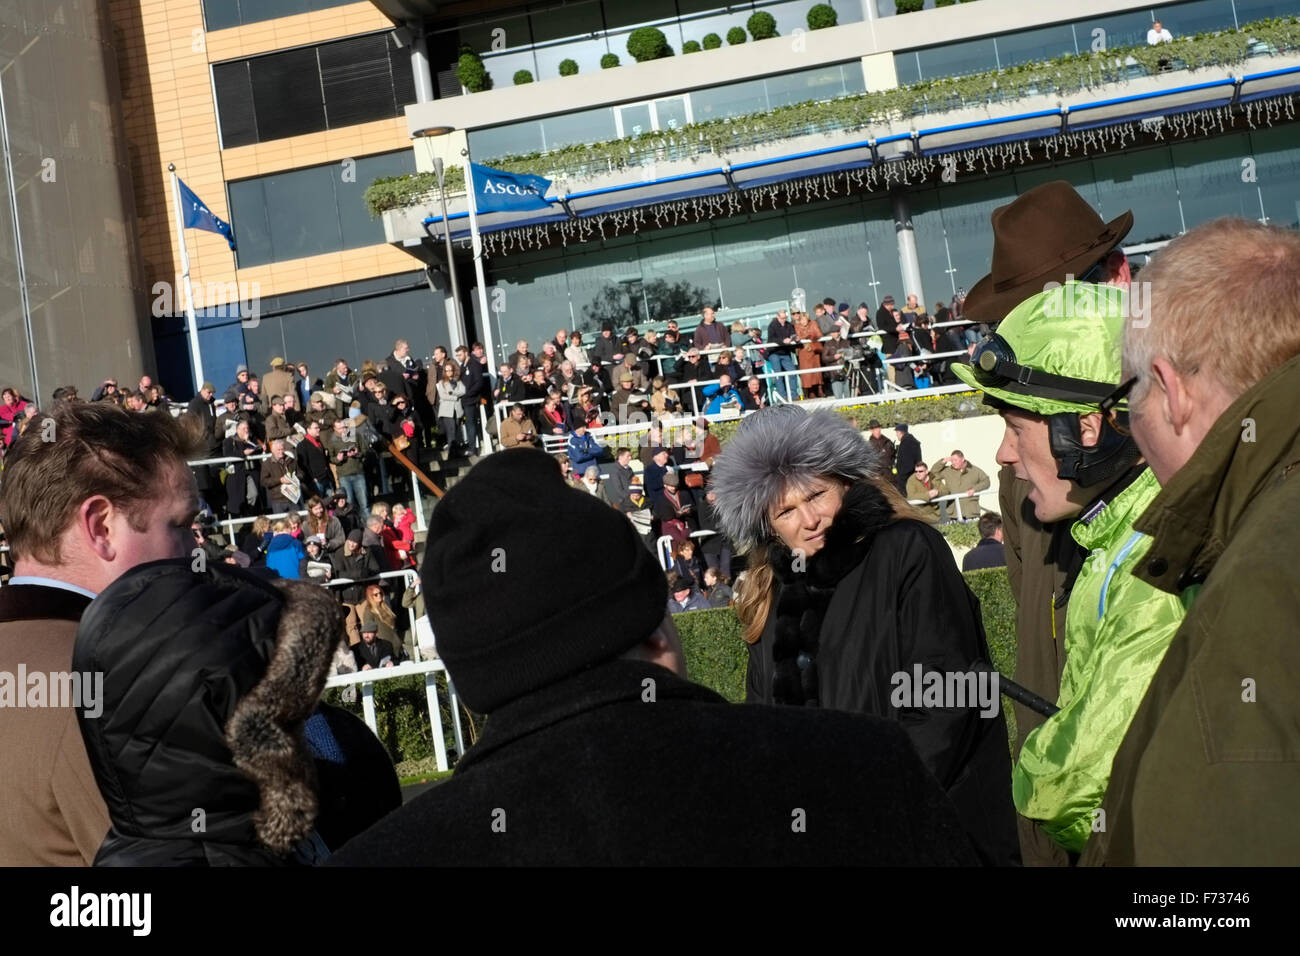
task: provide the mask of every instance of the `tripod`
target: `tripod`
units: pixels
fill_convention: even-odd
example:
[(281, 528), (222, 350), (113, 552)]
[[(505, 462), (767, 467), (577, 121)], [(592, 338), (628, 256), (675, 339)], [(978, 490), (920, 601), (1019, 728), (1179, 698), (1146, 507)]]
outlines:
[(869, 394), (875, 394), (875, 388), (869, 377), (862, 368), (862, 359), (856, 359), (849, 362), (846, 371), (847, 390), (850, 396)]

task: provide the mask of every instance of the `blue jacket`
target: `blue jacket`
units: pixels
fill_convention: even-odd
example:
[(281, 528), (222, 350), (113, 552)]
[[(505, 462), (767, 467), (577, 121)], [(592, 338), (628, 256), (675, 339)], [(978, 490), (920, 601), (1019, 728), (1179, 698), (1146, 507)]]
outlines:
[(733, 385), (725, 391), (721, 391), (721, 386), (716, 384), (702, 388), (703, 396), (710, 399), (704, 409), (704, 414), (709, 415), (720, 413), (723, 403), (734, 399), (738, 408), (743, 406), (743, 400), (741, 394)]
[(305, 550), (302, 544), (290, 534), (283, 532), (273, 535), (266, 554), (266, 566), (275, 571), (283, 578), (300, 579), (300, 564), (305, 555)]
[(574, 476), (582, 477), (587, 467), (596, 463), (603, 449), (601, 445), (589, 434), (581, 436), (574, 434), (569, 437), (567, 445), (567, 452), (573, 468)]

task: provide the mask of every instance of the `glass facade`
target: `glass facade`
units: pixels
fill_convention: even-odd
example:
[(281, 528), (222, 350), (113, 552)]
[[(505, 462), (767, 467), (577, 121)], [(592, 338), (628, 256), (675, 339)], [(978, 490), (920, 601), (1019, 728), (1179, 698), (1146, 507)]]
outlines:
[(228, 183), (229, 206), (238, 244), (237, 263), (242, 268), (384, 243), (385, 237), (382, 221), (372, 218), (362, 198), (365, 189), (377, 178), (415, 173), (414, 151), (408, 149), (356, 159), (354, 167), (345, 162), (309, 167)]
[[(749, 17), (759, 9), (772, 14), (780, 35), (789, 35), (796, 29), (807, 29), (807, 11), (822, 0), (783, 0), (729, 3), (707, 0), (581, 0), (550, 8), (480, 20), (464, 21), (454, 29), (458, 41), (480, 54), (496, 88), (512, 85), (515, 72), (526, 68), (537, 81), (559, 77), (559, 63), (568, 58), (578, 63), (580, 73), (597, 72), (603, 55), (613, 52), (624, 64), (635, 62), (627, 50), (628, 35), (639, 26), (653, 26), (663, 31), (675, 55), (680, 55), (684, 41), (701, 41), (709, 32), (724, 37), (730, 28), (744, 28)], [(860, 0), (830, 0), (841, 25), (863, 20)]]
[(204, 19), (208, 30), (216, 30), (288, 16), (318, 11), (357, 2), (357, 0), (203, 0)]
[[(621, 325), (695, 314), (705, 304), (741, 307), (790, 298), (801, 288), (810, 303), (826, 297), (876, 306), (885, 293), (898, 298), (916, 290), (904, 289), (889, 199), (860, 196), (553, 249), (491, 259), (489, 281), (504, 292), (505, 309), (494, 321), (497, 342), (550, 338), (559, 327), (595, 330), (606, 318)], [(909, 195), (927, 305), (949, 300), (957, 288), (969, 288), (991, 268), (989, 222), (992, 210), (1040, 183), (1060, 178), (1071, 182), (1108, 222), (1130, 208), (1135, 216), (1126, 247), (1159, 241), (1214, 218), (1228, 214), (1300, 229), (1300, 123), (1269, 129), (1037, 167), (977, 181), (917, 189)], [(1242, 181), (1243, 158), (1255, 160), (1255, 182)]]

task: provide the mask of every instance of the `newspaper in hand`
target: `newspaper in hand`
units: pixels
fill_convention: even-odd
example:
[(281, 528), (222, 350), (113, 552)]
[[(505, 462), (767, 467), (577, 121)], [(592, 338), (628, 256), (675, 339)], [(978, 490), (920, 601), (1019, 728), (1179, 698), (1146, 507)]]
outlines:
[(286, 476), (290, 479), (281, 484), (281, 492), (286, 499), (294, 504), (298, 504), (302, 498), (301, 487), (301, 481), (296, 475), (290, 474)]

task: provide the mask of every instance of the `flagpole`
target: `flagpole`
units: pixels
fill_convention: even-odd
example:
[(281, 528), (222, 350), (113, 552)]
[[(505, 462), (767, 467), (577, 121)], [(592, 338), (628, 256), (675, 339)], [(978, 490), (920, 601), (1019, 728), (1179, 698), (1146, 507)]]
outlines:
[(168, 168), (170, 175), (176, 214), (177, 234), (182, 264), (182, 276), (184, 289), (188, 331), (191, 352), (194, 381), (194, 394), (197, 395), (205, 380), (202, 365), (196, 319), (194, 308), (190, 272), (190, 265), (184, 232), (184, 215), (181, 206), (179, 183), (174, 164), (169, 164)]
[(487, 354), (494, 364), (486, 370), (489, 376), (501, 362), (504, 357), (496, 358), (492, 333), (492, 318), (489, 312), (485, 273), (483, 265), (483, 245), (478, 226), (476, 210), (476, 195), (470, 155), (467, 142), (466, 147), (461, 150), (461, 154), (465, 161), (465, 174), (472, 246), (472, 257), (474, 262), (480, 312), (482, 319), (484, 342)]

